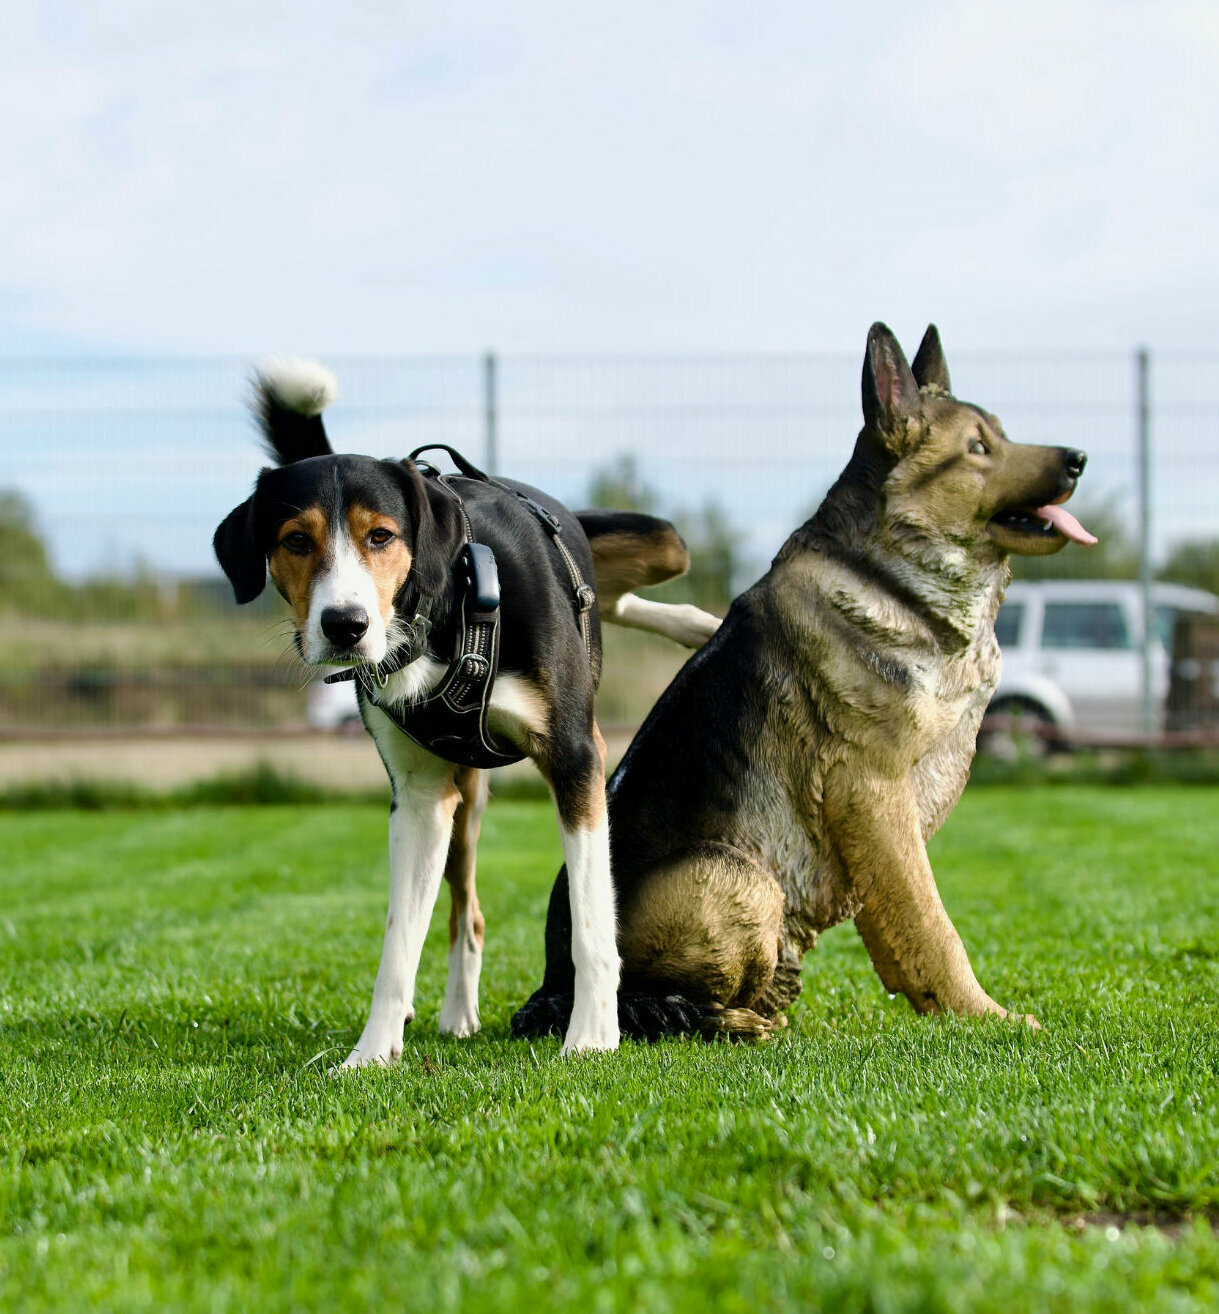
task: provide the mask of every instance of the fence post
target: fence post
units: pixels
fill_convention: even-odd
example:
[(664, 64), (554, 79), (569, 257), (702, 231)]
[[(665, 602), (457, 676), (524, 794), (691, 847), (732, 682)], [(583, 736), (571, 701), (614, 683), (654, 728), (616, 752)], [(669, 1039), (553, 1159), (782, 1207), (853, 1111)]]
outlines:
[(1141, 702), (1143, 735), (1150, 737), (1156, 732), (1157, 720), (1153, 699), (1153, 667), (1154, 617), (1151, 598), (1151, 517), (1150, 352), (1145, 346), (1136, 350), (1136, 385), (1139, 521), (1139, 553), (1140, 587), (1143, 613)]
[(484, 357), (483, 389), (484, 395), (484, 432), (485, 440), (484, 463), (488, 473), (495, 474), (498, 468), (497, 431), (497, 360), (494, 352), (488, 350)]

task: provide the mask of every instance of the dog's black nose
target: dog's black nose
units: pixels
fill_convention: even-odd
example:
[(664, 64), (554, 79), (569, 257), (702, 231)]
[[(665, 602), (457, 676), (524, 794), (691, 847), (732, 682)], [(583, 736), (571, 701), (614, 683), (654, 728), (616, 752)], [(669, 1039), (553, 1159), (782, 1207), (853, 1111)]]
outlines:
[(322, 630), (328, 640), (341, 647), (348, 648), (352, 647), (361, 639), (368, 629), (369, 619), (367, 612), (361, 607), (329, 607), (322, 611), (320, 621)]
[(1075, 449), (1063, 449), (1063, 460), (1068, 474), (1073, 478), (1077, 478), (1082, 474), (1087, 462), (1087, 454), (1081, 450)]

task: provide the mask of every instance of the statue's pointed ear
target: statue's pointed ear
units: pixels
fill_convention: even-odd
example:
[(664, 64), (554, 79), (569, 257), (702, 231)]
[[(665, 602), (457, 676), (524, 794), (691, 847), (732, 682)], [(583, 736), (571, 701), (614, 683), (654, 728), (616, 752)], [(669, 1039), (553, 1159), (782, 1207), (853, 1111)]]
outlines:
[(951, 384), (946, 360), (937, 327), (933, 323), (927, 328), (912, 365), (912, 371), (919, 388), (931, 386), (946, 393), (951, 393)]
[(905, 435), (905, 420), (919, 410), (920, 404), (918, 385), (895, 336), (883, 323), (875, 323), (869, 332), (862, 377), (862, 406), (867, 427), (878, 430), (883, 438), (895, 440), (885, 445), (896, 446)]
[(218, 561), (232, 585), (237, 604), (246, 604), (260, 595), (265, 587), (266, 575), (266, 559), (259, 545), (255, 530), (255, 509), (256, 491), (248, 500), (232, 510), (215, 532), (213, 546)]

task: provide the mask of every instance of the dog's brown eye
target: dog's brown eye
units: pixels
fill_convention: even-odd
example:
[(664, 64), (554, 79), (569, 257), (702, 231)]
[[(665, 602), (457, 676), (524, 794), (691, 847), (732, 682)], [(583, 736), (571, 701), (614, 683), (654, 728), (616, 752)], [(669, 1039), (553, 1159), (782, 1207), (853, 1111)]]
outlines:
[(368, 540), (373, 547), (383, 547), (393, 540), (395, 536), (390, 530), (383, 528), (376, 528), (369, 533)]
[(984, 441), (980, 438), (976, 438), (970, 443), (969, 452), (976, 455), (984, 455), (988, 454), (988, 449)]
[(300, 555), (307, 555), (312, 549), (312, 541), (307, 535), (299, 531), (292, 531), (281, 540), (281, 545), (291, 552)]

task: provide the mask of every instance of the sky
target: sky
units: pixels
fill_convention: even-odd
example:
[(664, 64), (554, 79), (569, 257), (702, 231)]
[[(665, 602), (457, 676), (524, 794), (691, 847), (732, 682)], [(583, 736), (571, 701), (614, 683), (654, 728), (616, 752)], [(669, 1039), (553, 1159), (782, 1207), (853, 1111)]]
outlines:
[(1219, 297), (1219, 8), (1212, 3), (1081, 2), (808, 4), (450, 4), (215, 1), (189, 6), (114, 0), (106, 5), (4, 3), (0, 72), (0, 353), (392, 353), (500, 351), (854, 350), (877, 317), (913, 340), (933, 318), (955, 342), (978, 348), (1219, 347), (1214, 305)]
[[(720, 499), (763, 561), (842, 465), (858, 423), (858, 363), (869, 323), (884, 318), (912, 352), (929, 320), (939, 323), (963, 394), (1015, 420), (1011, 436), (1091, 447), (1090, 484), (1134, 513), (1129, 353), (1141, 343), (1157, 352), (1157, 552), (1184, 534), (1211, 533), (1219, 488), (1219, 421), (1210, 402), (1219, 368), (1219, 7), (1212, 2), (790, 3), (456, 4), (251, 0), (0, 4), (0, 482), (32, 497), (41, 524), (78, 527), (52, 536), (55, 560), (73, 576), (139, 559), (172, 571), (211, 570), (211, 528), (247, 488), (260, 459), (241, 408), (245, 364), (266, 355), (449, 357), (455, 364), (341, 368), (340, 445), (390, 455), (437, 434), (480, 443), (477, 362), (484, 349), (504, 355), (503, 467), (579, 501), (592, 469), (618, 450), (634, 450), (668, 506)], [(552, 352), (569, 359), (546, 375), (512, 362)], [(729, 353), (731, 366), (680, 364), (695, 353)], [(1164, 353), (1204, 353), (1169, 377)], [(792, 357), (770, 373), (749, 352)], [(1086, 352), (1115, 354), (1080, 370), (1068, 363)], [(631, 369), (599, 368), (615, 352), (632, 356)]]

